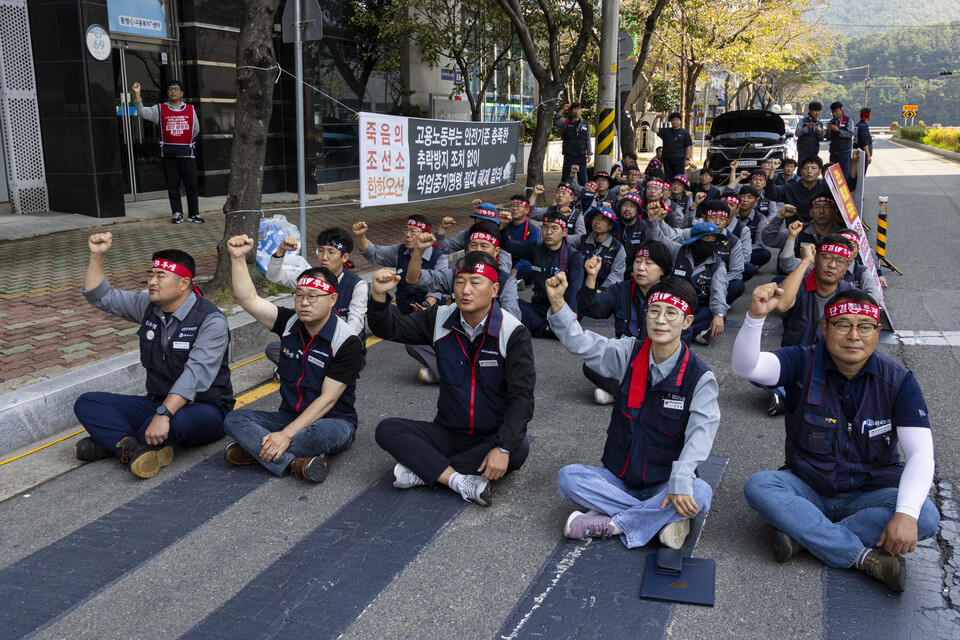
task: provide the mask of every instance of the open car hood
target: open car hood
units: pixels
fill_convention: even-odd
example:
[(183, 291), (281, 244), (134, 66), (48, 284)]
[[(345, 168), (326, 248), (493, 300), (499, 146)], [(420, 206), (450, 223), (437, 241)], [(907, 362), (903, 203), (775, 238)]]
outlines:
[(710, 133), (713, 138), (729, 136), (738, 137), (743, 137), (752, 133), (773, 134), (782, 137), (785, 133), (785, 124), (781, 116), (770, 111), (758, 110), (738, 110), (726, 112), (716, 117), (712, 125)]

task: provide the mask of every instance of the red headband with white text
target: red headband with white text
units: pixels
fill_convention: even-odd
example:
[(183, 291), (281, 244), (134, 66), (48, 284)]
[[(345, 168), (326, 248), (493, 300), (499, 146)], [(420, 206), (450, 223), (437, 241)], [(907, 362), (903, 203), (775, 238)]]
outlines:
[(497, 238), (490, 234), (480, 231), (476, 231), (469, 236), (469, 241), (478, 240), (487, 242), (495, 246), (499, 246), (499, 242)]
[(671, 294), (663, 292), (656, 292), (648, 299), (648, 306), (656, 302), (664, 302), (677, 308), (682, 311), (685, 315), (689, 315), (691, 311), (690, 305), (685, 301)]
[(335, 289), (332, 285), (321, 279), (307, 276), (299, 278), (295, 286), (300, 287), (306, 287), (318, 289), (326, 293), (335, 293)]
[(842, 301), (844, 302), (838, 302), (828, 306), (825, 310), (825, 318), (828, 320), (838, 316), (850, 314), (855, 315), (865, 315), (879, 321), (880, 308), (874, 305), (866, 302)]
[(420, 229), (424, 232), (429, 232), (431, 229), (431, 225), (427, 223), (410, 218), (406, 221), (406, 226), (412, 226)]
[(479, 262), (474, 265), (472, 269), (466, 269), (458, 271), (456, 275), (463, 274), (474, 274), (482, 276), (490, 280), (491, 282), (496, 283), (498, 280), (499, 275), (497, 269), (494, 268), (481, 262)]
[(828, 253), (836, 255), (849, 260), (852, 256), (852, 251), (846, 247), (842, 245), (830, 243), (821, 243), (818, 248), (818, 253)]

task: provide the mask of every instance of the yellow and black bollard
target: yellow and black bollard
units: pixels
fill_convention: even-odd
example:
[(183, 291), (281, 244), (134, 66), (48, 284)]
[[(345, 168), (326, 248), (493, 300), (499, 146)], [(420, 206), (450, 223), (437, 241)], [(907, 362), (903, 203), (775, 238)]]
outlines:
[(886, 257), (887, 214), (888, 197), (880, 195), (879, 200), (878, 227), (877, 236), (877, 249), (878, 260), (901, 275), (903, 275), (902, 271), (892, 264)]

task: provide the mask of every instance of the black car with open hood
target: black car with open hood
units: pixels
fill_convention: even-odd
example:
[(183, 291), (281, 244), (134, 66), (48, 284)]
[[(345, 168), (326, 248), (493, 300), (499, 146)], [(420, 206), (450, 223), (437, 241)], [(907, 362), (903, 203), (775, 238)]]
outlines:
[(725, 175), (729, 174), (729, 166), (732, 161), (737, 160), (739, 169), (751, 170), (773, 159), (783, 160), (786, 153), (787, 140), (793, 136), (793, 132), (785, 130), (785, 125), (781, 116), (771, 111), (759, 110), (738, 110), (723, 113), (715, 118), (707, 138), (710, 143), (704, 165)]

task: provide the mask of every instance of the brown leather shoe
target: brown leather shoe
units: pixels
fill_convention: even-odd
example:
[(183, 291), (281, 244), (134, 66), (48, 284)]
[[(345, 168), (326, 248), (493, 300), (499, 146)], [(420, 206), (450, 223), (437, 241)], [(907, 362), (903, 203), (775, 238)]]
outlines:
[(136, 476), (142, 478), (153, 478), (161, 468), (171, 464), (173, 457), (173, 449), (171, 445), (161, 446), (153, 446), (142, 444), (133, 436), (127, 436), (116, 445), (120, 453), (120, 461), (128, 466), (131, 472)]
[(242, 466), (256, 464), (258, 461), (256, 457), (248, 452), (237, 442), (232, 442), (225, 450), (225, 460), (233, 465)]
[(290, 464), (290, 469), (294, 476), (301, 479), (316, 483), (320, 483), (324, 481), (329, 471), (328, 458), (326, 454), (321, 454), (314, 457), (297, 457), (292, 460)]

